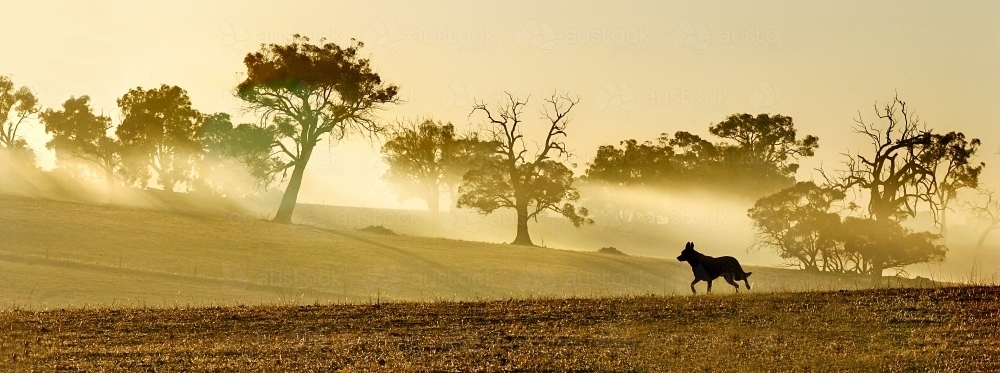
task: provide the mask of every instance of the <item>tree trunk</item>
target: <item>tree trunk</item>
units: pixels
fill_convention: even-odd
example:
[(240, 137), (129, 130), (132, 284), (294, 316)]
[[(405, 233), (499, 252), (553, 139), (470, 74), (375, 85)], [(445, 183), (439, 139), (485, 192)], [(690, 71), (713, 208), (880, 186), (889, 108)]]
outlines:
[(871, 274), (874, 287), (875, 286), (879, 286), (881, 283), (884, 264), (878, 261), (873, 261), (872, 263)]
[(940, 212), (941, 224), (941, 228), (940, 233), (942, 238), (943, 244), (948, 245), (948, 239), (947, 214), (947, 204), (943, 204)]
[(294, 167), (293, 172), (288, 185), (285, 190), (278, 210), (272, 221), (277, 223), (290, 224), (292, 215), (297, 201), (297, 197), (301, 184), (305, 168), (311, 155), (313, 149), (313, 145), (303, 146), (302, 152)]
[(530, 238), (527, 225), (528, 222), (527, 205), (518, 203), (515, 209), (517, 213), (517, 234), (514, 240), (511, 244), (513, 245), (534, 246)]
[(435, 188), (428, 188), (428, 194), (426, 200), (427, 205), (428, 209), (433, 215), (437, 215), (440, 210), (440, 193), (439, 189), (435, 184)]
[(435, 186), (436, 187), (428, 190), (428, 194), (426, 198), (427, 207), (430, 215), (430, 220), (435, 227), (442, 227), (442, 221), (440, 211), (440, 197), (441, 193), (439, 189)]
[(452, 211), (457, 208), (458, 199), (459, 193), (458, 194), (459, 185), (454, 185), (456, 186), (449, 185), (449, 190), (450, 202), (449, 211)]
[[(884, 247), (878, 247), (878, 251), (875, 253), (870, 261), (871, 266), (870, 270), (870, 274), (872, 278), (872, 286), (878, 286), (881, 284), (882, 274), (884, 270), (885, 262), (882, 258), (885, 258)], [(887, 203), (884, 202), (879, 205), (881, 207), (873, 212), (876, 221), (882, 223), (888, 223), (891, 219), (891, 211), (885, 207)], [(872, 190), (873, 193), (878, 191), (877, 186)]]
[(109, 204), (113, 202), (114, 193), (115, 185), (115, 181), (113, 169), (105, 168), (106, 176), (106, 181), (108, 197), (108, 202)]
[(993, 226), (987, 227), (978, 240), (976, 245), (976, 249), (977, 251), (981, 251), (986, 239), (990, 233), (998, 228), (998, 226), (994, 225)]

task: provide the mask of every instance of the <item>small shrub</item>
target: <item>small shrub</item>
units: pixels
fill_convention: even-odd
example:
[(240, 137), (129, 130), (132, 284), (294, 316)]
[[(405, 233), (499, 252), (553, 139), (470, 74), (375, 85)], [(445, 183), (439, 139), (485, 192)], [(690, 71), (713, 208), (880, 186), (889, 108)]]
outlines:
[(613, 247), (604, 247), (600, 249), (596, 252), (603, 254), (620, 255), (627, 255)]
[(375, 226), (371, 225), (364, 228), (358, 229), (359, 231), (383, 235), (395, 235), (396, 233), (390, 229), (386, 228), (381, 225)]

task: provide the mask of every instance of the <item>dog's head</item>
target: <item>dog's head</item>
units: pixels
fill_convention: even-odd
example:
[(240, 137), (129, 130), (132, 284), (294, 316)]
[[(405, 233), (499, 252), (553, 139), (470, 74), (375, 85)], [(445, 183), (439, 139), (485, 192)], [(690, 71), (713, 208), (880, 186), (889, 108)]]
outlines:
[(697, 258), (696, 254), (698, 253), (694, 250), (694, 242), (688, 242), (685, 247), (677, 258), (678, 261), (691, 261)]

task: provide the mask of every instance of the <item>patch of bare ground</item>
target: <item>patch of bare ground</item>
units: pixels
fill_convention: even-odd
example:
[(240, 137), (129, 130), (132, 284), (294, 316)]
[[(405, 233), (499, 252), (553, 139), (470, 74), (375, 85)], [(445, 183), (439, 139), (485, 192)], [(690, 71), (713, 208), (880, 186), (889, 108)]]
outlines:
[(224, 307), (180, 309), (99, 309), (0, 312), (0, 369), (58, 371), (380, 371), (409, 372), (520, 371), (1000, 371), (1000, 287), (953, 287), (936, 289), (886, 289), (854, 291), (707, 296), (655, 296), (588, 299), (555, 299), (467, 302), (394, 303), (362, 305)]

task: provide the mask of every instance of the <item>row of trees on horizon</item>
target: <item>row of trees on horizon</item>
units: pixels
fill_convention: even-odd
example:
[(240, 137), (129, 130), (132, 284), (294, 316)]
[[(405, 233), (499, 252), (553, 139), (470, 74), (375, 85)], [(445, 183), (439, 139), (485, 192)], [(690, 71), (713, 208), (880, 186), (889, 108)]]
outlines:
[[(881, 275), (883, 271), (944, 258), (947, 248), (940, 242), (947, 229), (947, 217), (960, 194), (978, 190), (987, 202), (965, 205), (967, 212), (986, 223), (979, 246), (991, 231), (1000, 228), (1000, 206), (978, 180), (985, 165), (975, 160), (981, 141), (959, 132), (933, 133), (897, 98), (876, 110), (876, 123), (858, 117), (855, 132), (872, 140), (870, 150), (845, 157), (842, 167), (831, 173), (820, 170), (824, 181), (795, 182), (800, 159), (814, 156), (820, 140), (813, 135), (799, 136), (791, 116), (763, 114), (733, 114), (708, 127), (712, 140), (684, 131), (661, 135), (654, 141), (624, 140), (616, 145), (602, 145), (582, 176), (574, 176), (567, 141), (571, 113), (580, 98), (557, 92), (540, 100), (509, 95), (499, 103), (476, 102), (469, 115), (481, 121), (481, 128), (460, 135), (452, 124), (429, 119), (387, 124), (375, 115), (387, 105), (399, 104), (397, 85), (385, 82), (358, 53), (363, 44), (355, 41), (345, 48), (333, 43), (313, 43), (297, 34), (291, 43), (265, 45), (244, 58), (247, 74), (234, 91), (260, 121), (235, 125), (228, 113), (205, 114), (194, 109), (186, 92), (179, 87), (133, 88), (117, 100), (122, 120), (114, 127), (110, 116), (95, 113), (87, 96), (71, 97), (58, 108), (42, 109), (32, 91), (0, 76), (0, 147), (9, 163), (35, 168), (35, 155), (21, 134), (32, 116), (38, 118), (52, 138), (45, 146), (55, 152), (61, 177), (86, 180), (104, 179), (110, 200), (119, 185), (138, 188), (158, 186), (166, 190), (243, 197), (274, 187), (285, 188), (273, 222), (290, 223), (306, 167), (321, 140), (335, 144), (349, 136), (387, 138), (381, 149), (389, 168), (384, 178), (400, 199), (421, 198), (433, 213), (440, 209), (442, 195), (448, 195), (453, 207), (473, 209), (484, 215), (506, 208), (517, 214), (515, 245), (533, 245), (527, 225), (546, 211), (561, 215), (576, 227), (594, 223), (578, 187), (585, 183), (604, 194), (593, 199), (609, 198), (635, 187), (672, 192), (697, 189), (754, 202), (747, 215), (754, 221), (758, 247), (775, 251), (792, 264), (810, 270)], [(937, 232), (914, 232), (903, 225), (920, 211), (930, 211), (938, 228)], [(526, 139), (523, 130), (527, 126), (549, 129), (538, 139)]]

